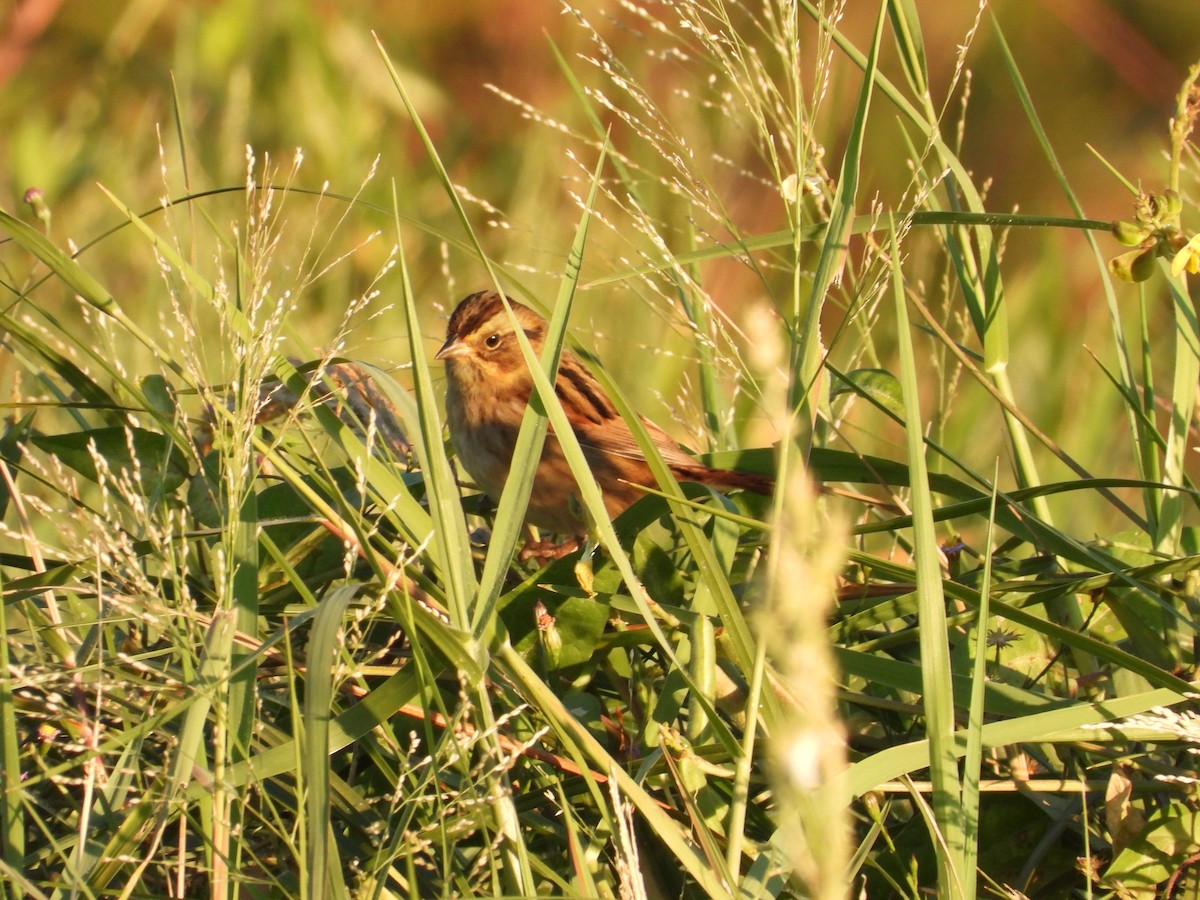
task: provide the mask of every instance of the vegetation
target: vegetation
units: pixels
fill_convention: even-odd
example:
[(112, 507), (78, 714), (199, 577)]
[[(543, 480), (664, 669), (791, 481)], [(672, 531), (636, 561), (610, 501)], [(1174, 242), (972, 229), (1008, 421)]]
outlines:
[[(775, 2), (739, 7), (699, 0), (574, 9), (556, 41), (528, 45), (566, 92), (557, 108), (499, 87), (462, 130), (398, 38), (317, 6), (232, 2), (159, 14), (132, 3), (107, 31), (84, 18), (58, 40), (96, 43), (107, 79), (57, 122), (14, 80), (9, 168), (38, 188), (1, 214), (3, 285), (1, 365), (12, 381), (0, 445), (0, 891), (4, 897), (861, 896), (1197, 896), (1200, 891), (1196, 684), (1200, 575), (1193, 454), (1200, 353), (1195, 296), (1200, 65), (1183, 74), (1155, 162), (1107, 176), (1124, 197), (1120, 223), (1086, 217), (998, 21), (984, 11), (962, 34), (950, 74), (931, 75), (927, 25), (909, 0), (862, 11)], [(584, 550), (545, 566), (517, 558), (538, 432), (563, 416), (545, 381), (498, 508), (459, 484), (442, 426), (440, 369), (431, 356), (449, 304), (490, 283), (549, 314), (552, 351), (568, 342), (585, 355), (636, 431), (636, 410), (668, 425), (712, 464), (776, 474), (772, 501), (675, 484), (641, 433), (661, 487), (611, 523), (577, 447), (566, 446), (594, 532)], [(990, 91), (1006, 86), (1042, 159), (1030, 195), (1061, 191), (1067, 215), (999, 211), (968, 165), (971, 40), (991, 41)], [(114, 70), (146, 61), (172, 109), (159, 128)], [(312, 148), (281, 158), (276, 141), (290, 119), (312, 128)], [(1092, 283), (1104, 302), (1090, 319), (1071, 295)], [(518, 136), (500, 141), (482, 120), (501, 115)]]

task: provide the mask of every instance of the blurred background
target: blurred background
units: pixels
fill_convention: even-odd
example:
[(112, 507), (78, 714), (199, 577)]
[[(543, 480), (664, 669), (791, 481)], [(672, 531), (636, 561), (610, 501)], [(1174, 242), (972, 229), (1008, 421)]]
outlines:
[[(731, 221), (746, 235), (785, 227), (785, 208), (745, 127), (700, 101), (693, 86), (705, 84), (704, 61), (668, 47), (653, 24), (673, 18), (672, 4), (584, 1), (574, 9), (523, 0), (467, 0), (455, 3), (216, 2), (11, 0), (0, 14), (0, 204), (34, 222), (22, 198), (30, 187), (40, 188), (52, 216), (48, 233), (61, 246), (83, 247), (124, 220), (98, 183), (134, 210), (150, 210), (163, 198), (245, 185), (249, 145), (260, 177), (265, 157), (279, 168), (274, 180), (361, 198), (379, 208), (291, 195), (275, 213), (288, 236), (275, 260), (277, 289), (303, 288), (294, 325), (297, 340), (319, 352), (337, 330), (348, 299), (379, 289), (381, 300), (350, 323), (344, 353), (384, 364), (403, 359), (398, 313), (382, 308), (399, 287), (392, 274), (375, 283), (394, 243), (393, 190), (405, 223), (400, 230), (433, 345), (455, 300), (487, 283), (483, 268), (453, 244), (464, 236), (375, 45), (374, 33), (394, 63), (466, 204), (487, 252), (518, 272), (532, 293), (550, 301), (580, 214), (572, 193), (583, 193), (597, 153), (582, 101), (554, 56), (555, 47), (583, 88), (613, 90), (598, 66), (601, 39), (680, 130), (709, 143), (697, 157)], [(993, 210), (1070, 216), (1069, 206), (1023, 112), (997, 42), (993, 16), (1008, 41), (1064, 172), (1089, 217), (1107, 219), (1130, 215), (1132, 197), (1098, 157), (1147, 189), (1163, 188), (1167, 126), (1183, 79), (1200, 46), (1200, 12), (1194, 0), (999, 0), (980, 16), (976, 4), (919, 0), (935, 105), (945, 102), (943, 134), (960, 134), (962, 153)], [(1018, 339), (1016, 386), (1033, 418), (1083, 455), (1103, 457), (1103, 406), (1089, 406), (1070, 396), (1039, 396), (1038, 383), (1050, 370), (1079, 366), (1081, 393), (1109, 391), (1086, 345), (1112, 342), (1096, 262), (1079, 231), (1037, 229), (1008, 234), (1004, 271)], [(575, 325), (650, 415), (662, 418), (687, 389), (689, 343), (626, 283), (583, 292)], [(80, 257), (137, 320), (154, 324), (166, 309), (164, 286), (146, 241), (127, 228), (102, 240)], [(878, 99), (864, 157), (861, 197), (899, 206), (911, 181), (908, 149), (894, 112)], [(859, 71), (835, 53), (816, 133), (829, 161), (839, 160), (859, 86)], [(180, 207), (150, 220), (155, 229), (228, 236), (246, 215), (245, 197), (236, 191)], [(706, 290), (734, 318), (762, 287), (728, 261), (703, 268)], [(583, 281), (629, 267), (608, 230), (599, 228)], [(860, 48), (868, 44), (877, 4), (849, 0), (841, 25)], [(659, 161), (608, 113), (616, 146), (650, 173)], [(686, 250), (690, 215), (666, 197), (653, 210)], [(37, 273), (25, 257), (0, 246), (6, 281), (20, 287)], [(196, 266), (215, 279), (222, 239), (185, 247)], [(58, 289), (33, 295), (42, 312), (76, 317), (74, 303)], [(650, 348), (662, 373), (649, 381), (629, 365)], [(965, 77), (947, 102), (959, 46), (969, 42)], [(888, 41), (882, 68), (902, 85), (894, 46)], [(0, 353), (0, 378), (17, 377), (19, 365)], [(803, 15), (805, 48), (817, 46), (815, 31)], [(290, 177), (295, 148), (303, 148), (303, 165)], [(804, 77), (813, 80), (818, 60), (813, 49)]]
[[(0, 104), (6, 137), (0, 148), (4, 195), (14, 208), (27, 187), (37, 184), (64, 215), (86, 209), (95, 180), (157, 200), (158, 185), (145, 183), (157, 166), (157, 125), (174, 142), (173, 88), (179, 95), (195, 179), (211, 185), (240, 181), (244, 143), (281, 155), (303, 146), (312, 176), (354, 185), (377, 153), (386, 178), (417, 179), (427, 169), (370, 36), (376, 33), (404, 75), (444, 158), (458, 178), (503, 207), (526, 185), (514, 179), (534, 138), (546, 139), (485, 86), (493, 84), (578, 128), (574, 99), (548, 47), (551, 40), (569, 55), (592, 50), (587, 32), (556, 4), (500, 0), (421, 5), (394, 0), (360, 4), (294, 1), (263, 5), (244, 0), (175, 3), (153, 0), (92, 4), (45, 0), (17, 0), (6, 4), (0, 37)], [(1064, 209), (1050, 179), (1030, 176), (1046, 169), (1001, 69), (988, 17), (996, 16), (1017, 59), (1056, 151), (1093, 216), (1106, 217), (1125, 212), (1127, 204), (1085, 147), (1089, 143), (1124, 171), (1138, 167), (1160, 146), (1165, 121), (1200, 38), (1200, 11), (1188, 0), (997, 0), (985, 16), (967, 63), (977, 74), (972, 91), (966, 155), (981, 176), (994, 178), (997, 209), (1019, 203)], [(977, 11), (973, 3), (919, 2), (935, 96), (942, 96)], [(635, 66), (644, 28), (617, 4), (589, 1), (578, 8), (623, 58)], [(870, 29), (877, 4), (851, 0), (842, 27), (860, 40)], [(834, 100), (852, 100), (856, 83), (833, 84)]]

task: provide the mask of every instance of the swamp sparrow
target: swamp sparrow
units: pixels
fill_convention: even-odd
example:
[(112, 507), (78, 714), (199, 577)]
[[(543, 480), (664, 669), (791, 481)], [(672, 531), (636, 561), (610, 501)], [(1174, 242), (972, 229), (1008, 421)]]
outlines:
[[(450, 317), (446, 340), (435, 358), (445, 360), (447, 376), (446, 402), (450, 436), (459, 460), (477, 484), (491, 497), (497, 500), (505, 483), (522, 418), (533, 389), (533, 381), (515, 335), (513, 323), (497, 292), (484, 290), (464, 298)], [(555, 382), (556, 393), (603, 494), (607, 513), (613, 518), (645, 493), (636, 486), (657, 486), (635, 438), (603, 390), (575, 355), (564, 349)], [(575, 480), (552, 431), (546, 436), (527, 512), (527, 521), (557, 534), (576, 535), (586, 530), (577, 497)], [(770, 495), (775, 481), (770, 476), (713, 469), (698, 462), (657, 426), (642, 420), (656, 446), (677, 480), (699, 482), (722, 490), (743, 489)], [(546, 320), (526, 306), (509, 299), (509, 304), (536, 353), (541, 353), (546, 329)]]

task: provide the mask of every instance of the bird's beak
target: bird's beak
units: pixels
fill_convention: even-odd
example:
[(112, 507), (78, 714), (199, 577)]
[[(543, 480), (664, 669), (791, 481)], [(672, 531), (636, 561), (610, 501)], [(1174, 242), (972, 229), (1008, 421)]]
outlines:
[(451, 359), (467, 355), (470, 351), (468, 346), (456, 336), (450, 336), (436, 354), (434, 358), (440, 360)]

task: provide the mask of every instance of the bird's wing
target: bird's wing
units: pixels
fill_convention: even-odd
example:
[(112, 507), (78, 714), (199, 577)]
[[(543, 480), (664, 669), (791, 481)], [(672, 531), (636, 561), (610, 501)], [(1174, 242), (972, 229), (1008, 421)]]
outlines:
[[(600, 452), (630, 459), (643, 459), (644, 455), (627, 423), (618, 415), (599, 424), (588, 422), (575, 430), (582, 446), (590, 447)], [(684, 451), (669, 435), (656, 425), (643, 417), (642, 422), (667, 465), (671, 467), (693, 467), (697, 465), (697, 460)]]
[[(565, 409), (575, 411), (572, 424), (581, 445), (601, 453), (629, 459), (642, 460), (644, 456), (631, 431), (599, 384), (573, 354), (564, 353), (554, 388)], [(647, 419), (641, 419), (668, 466), (694, 467), (698, 462), (683, 450), (667, 433)]]

